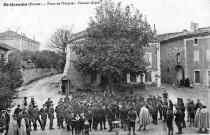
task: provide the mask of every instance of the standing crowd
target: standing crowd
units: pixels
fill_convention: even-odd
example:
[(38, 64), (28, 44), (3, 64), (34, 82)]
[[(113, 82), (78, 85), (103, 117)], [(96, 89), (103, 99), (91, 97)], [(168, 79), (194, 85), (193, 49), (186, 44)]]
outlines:
[[(205, 106), (198, 100), (196, 104), (194, 104), (193, 100), (188, 100), (187, 106), (183, 103), (183, 99), (177, 97), (177, 103), (175, 104), (168, 98), (168, 94), (165, 90), (162, 96), (158, 95), (157, 96), (151, 95), (146, 99), (130, 94), (109, 92), (105, 91), (106, 92), (88, 93), (82, 92), (73, 93), (71, 100), (67, 94), (66, 97), (59, 100), (58, 104), (55, 108), (53, 102), (50, 98), (43, 104), (42, 108), (39, 108), (33, 97), (29, 103), (26, 96), (21, 105), (17, 105), (13, 115), (13, 123), (9, 124), (14, 128), (10, 128), (8, 122), (8, 114), (6, 110), (1, 111), (0, 118), (0, 122), (1, 132), (5, 131), (10, 135), (30, 135), (31, 130), (38, 131), (38, 123), (42, 131), (46, 129), (47, 117), (49, 120), (49, 130), (53, 130), (56, 125), (53, 125), (55, 117), (57, 120), (57, 127), (65, 129), (73, 134), (83, 134), (88, 135), (90, 130), (105, 130), (108, 128), (108, 132), (112, 132), (114, 128), (120, 128), (125, 131), (128, 130), (128, 134), (136, 133), (135, 125), (137, 120), (139, 124), (139, 128), (137, 131), (145, 130), (147, 125), (151, 124), (158, 125), (158, 120), (162, 120), (167, 126), (168, 130), (168, 134), (173, 134), (174, 129), (172, 124), (174, 120), (178, 129), (178, 134), (182, 134), (182, 128), (186, 127), (185, 117), (187, 118), (187, 122), (189, 122), (189, 126), (195, 126), (201, 133), (203, 127), (205, 132), (208, 132), (209, 124), (209, 113)], [(109, 127), (105, 127), (107, 121)], [(176, 109), (174, 111), (174, 105)], [(56, 117), (53, 115), (56, 114)], [(185, 115), (185, 111), (187, 115)]]

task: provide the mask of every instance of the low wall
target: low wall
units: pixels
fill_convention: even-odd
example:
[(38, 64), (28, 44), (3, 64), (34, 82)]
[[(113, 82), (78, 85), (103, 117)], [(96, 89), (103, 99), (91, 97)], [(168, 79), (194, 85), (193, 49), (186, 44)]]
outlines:
[(29, 82), (40, 78), (43, 77), (54, 74), (60, 73), (63, 71), (55, 69), (51, 68), (52, 69), (46, 68), (40, 68), (38, 69), (21, 69), (22, 74), (24, 83), (22, 84), (25, 84)]

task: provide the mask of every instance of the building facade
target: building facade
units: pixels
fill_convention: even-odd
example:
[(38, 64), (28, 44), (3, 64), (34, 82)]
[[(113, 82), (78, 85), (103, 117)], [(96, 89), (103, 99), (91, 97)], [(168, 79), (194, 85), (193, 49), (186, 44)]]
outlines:
[(138, 83), (144, 83), (148, 85), (154, 84), (158, 87), (162, 86), (161, 85), (160, 70), (160, 44), (156, 42), (152, 43), (149, 43), (147, 47), (143, 47), (145, 53), (144, 57), (146, 62), (150, 63), (149, 64), (149, 66), (145, 69), (147, 69), (145, 73), (143, 73), (140, 75), (135, 76), (135, 77), (130, 74), (127, 74), (127, 83), (133, 84)]
[(190, 31), (185, 30), (181, 32), (158, 35), (158, 37), (160, 41), (160, 48), (161, 70), (161, 78), (162, 82), (170, 83), (179, 85), (180, 83), (179, 82), (184, 80), (188, 78), (190, 80), (196, 85), (194, 86), (202, 86), (203, 88), (210, 87), (210, 32), (210, 27), (202, 28), (198, 28), (198, 24), (196, 23), (191, 23)]
[[(67, 44), (66, 63), (62, 78), (61, 80), (66, 92), (67, 93), (74, 91), (79, 88), (83, 87), (86, 84), (90, 84), (94, 86), (98, 85), (102, 82), (106, 82), (107, 80), (106, 76), (107, 76), (106, 72), (105, 72), (101, 74), (97, 73), (93, 80), (91, 76), (85, 76), (80, 72), (76, 71), (72, 62), (76, 59), (77, 59), (77, 56), (76, 51), (72, 51), (72, 46), (77, 45), (82, 45), (85, 35), (86, 31), (82, 31), (74, 35), (74, 36), (71, 41)], [(130, 74), (127, 74), (127, 83), (134, 84), (138, 83), (155, 84), (159, 87), (161, 86), (160, 71), (160, 47), (159, 43), (154, 42), (156, 43), (149, 43), (149, 45), (148, 46), (143, 48), (145, 51), (145, 60), (151, 64), (147, 67), (147, 72), (140, 75), (136, 75), (134, 76)]]
[(3, 61), (8, 62), (8, 57), (9, 53), (16, 51), (18, 51), (18, 50), (5, 44), (1, 43), (0, 44), (0, 60), (5, 60)]
[(34, 51), (39, 51), (39, 49), (40, 43), (34, 40), (28, 38), (24, 35), (21, 35), (17, 33), (10, 30), (2, 33), (0, 33), (0, 43), (3, 43), (8, 45), (20, 51), (31, 51), (36, 52)]

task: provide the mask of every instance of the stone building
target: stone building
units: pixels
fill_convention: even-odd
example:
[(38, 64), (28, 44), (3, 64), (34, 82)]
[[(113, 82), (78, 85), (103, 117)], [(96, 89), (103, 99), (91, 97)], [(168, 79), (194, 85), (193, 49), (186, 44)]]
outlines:
[(11, 47), (15, 48), (20, 51), (31, 51), (36, 52), (34, 51), (39, 51), (39, 49), (40, 43), (36, 41), (34, 40), (36, 39), (31, 40), (33, 39), (27, 38), (25, 34), (21, 35), (13, 31), (9, 30), (8, 31), (1, 33), (0, 34), (0, 43), (3, 43), (9, 45)]
[(13, 52), (14, 51), (18, 51), (18, 50), (14, 48), (9, 46), (6, 44), (0, 43), (0, 60), (2, 60), (2, 59), (6, 61), (4, 62), (8, 62), (8, 57), (9, 53)]
[(187, 78), (191, 80), (195, 85), (193, 86), (205, 87), (209, 87), (210, 85), (210, 27), (200, 28), (198, 28), (198, 24), (192, 22), (190, 26), (190, 31), (184, 30), (180, 32), (163, 34), (162, 35), (158, 35), (158, 39), (160, 42), (160, 53), (161, 65), (160, 63), (161, 69), (161, 78), (162, 82), (164, 82), (174, 84), (179, 84), (180, 81), (185, 79)]
[[(64, 85), (65, 90), (64, 92), (68, 93), (73, 91), (84, 86), (84, 84), (87, 89), (88, 84), (91, 84), (91, 86), (96, 86), (100, 84), (102, 82), (106, 81), (106, 73), (99, 74), (99, 73), (95, 76), (83, 76), (83, 74), (82, 73), (75, 70), (72, 62), (70, 61), (77, 59), (77, 57), (76, 52), (72, 50), (72, 46), (76, 44), (77, 45), (82, 45), (85, 35), (86, 31), (83, 31), (78, 33), (73, 36), (71, 41), (67, 43), (66, 63), (62, 79), (61, 78), (63, 87)], [(141, 82), (149, 84), (155, 84), (159, 87), (161, 86), (160, 71), (160, 47), (159, 43), (149, 43), (148, 47), (144, 47), (145, 53), (145, 60), (151, 64), (147, 67), (147, 72), (144, 74), (135, 76), (128, 74), (127, 75), (127, 83), (135, 84), (136, 83), (141, 83)]]

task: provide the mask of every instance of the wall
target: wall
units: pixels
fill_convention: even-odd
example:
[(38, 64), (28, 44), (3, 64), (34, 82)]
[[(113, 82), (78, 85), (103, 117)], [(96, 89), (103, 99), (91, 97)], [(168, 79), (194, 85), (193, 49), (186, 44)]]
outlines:
[[(186, 46), (187, 64), (187, 71), (186, 76), (194, 82), (195, 78), (194, 77), (194, 72), (195, 70), (200, 71), (200, 84), (204, 84), (205, 87), (209, 86), (208, 70), (209, 72), (210, 70), (210, 58), (207, 58), (207, 51), (210, 51), (210, 38), (209, 36), (207, 37), (195, 37), (195, 38), (187, 39), (185, 40)], [(194, 62), (194, 51), (199, 51), (199, 61)], [(194, 39), (196, 38), (197, 40), (198, 44), (196, 46), (194, 43)]]
[[(185, 71), (185, 56), (184, 45), (184, 41), (183, 39), (181, 40), (177, 40), (173, 41), (163, 42), (160, 44), (160, 49), (161, 71), (161, 80), (162, 82), (171, 83), (176, 83), (175, 75), (176, 73), (176, 69), (175, 69), (177, 65), (183, 66), (182, 67)], [(177, 53), (180, 53), (180, 63), (178, 64), (177, 61)]]
[(22, 51), (21, 48), (22, 40), (20, 39), (0, 39), (0, 42), (8, 45), (18, 50)]
[(22, 84), (25, 84), (36, 79), (49, 75), (59, 73), (61, 73), (61, 70), (51, 69), (46, 68), (42, 69), (41, 68), (39, 69), (23, 69), (25, 70), (21, 69), (21, 70), (23, 77), (23, 78), (24, 83)]

